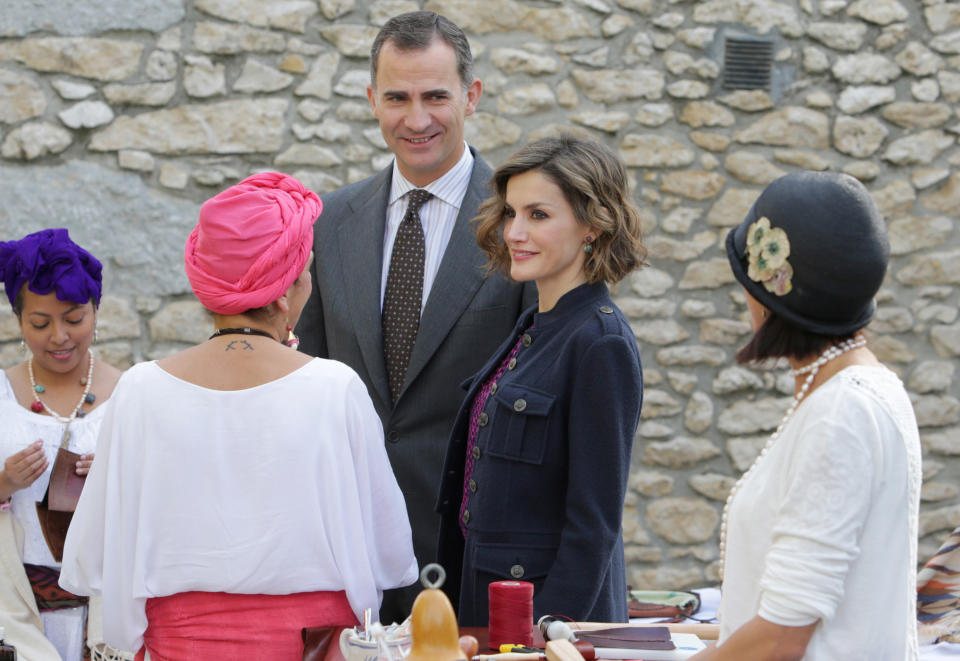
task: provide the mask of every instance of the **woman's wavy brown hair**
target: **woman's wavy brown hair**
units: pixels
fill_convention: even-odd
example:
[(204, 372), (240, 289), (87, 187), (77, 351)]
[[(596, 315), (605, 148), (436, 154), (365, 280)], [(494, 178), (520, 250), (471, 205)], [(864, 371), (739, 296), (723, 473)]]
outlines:
[(544, 138), (531, 143), (519, 150), (494, 172), (491, 182), (494, 195), (481, 204), (473, 221), (478, 244), (488, 258), (487, 271), (509, 274), (511, 262), (509, 252), (502, 236), (505, 219), (505, 199), (507, 184), (511, 177), (530, 171), (539, 171), (559, 187), (578, 221), (594, 229), (597, 233), (592, 252), (587, 255), (585, 269), (588, 282), (617, 283), (633, 270), (643, 265), (647, 252), (641, 241), (640, 218), (639, 211), (630, 194), (625, 168), (614, 152), (596, 141), (567, 134), (556, 137)]

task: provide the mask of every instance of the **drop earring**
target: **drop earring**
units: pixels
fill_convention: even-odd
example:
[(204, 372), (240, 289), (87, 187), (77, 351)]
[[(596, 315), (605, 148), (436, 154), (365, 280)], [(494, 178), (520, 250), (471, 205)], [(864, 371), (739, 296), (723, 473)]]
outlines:
[(287, 346), (296, 350), (298, 349), (300, 341), (297, 335), (293, 332), (293, 328), (292, 328), (287, 321), (286, 325), (287, 337), (284, 343)]
[(21, 354), (22, 352), (25, 356), (27, 352), (27, 348), (25, 342), (25, 338), (21, 338), (19, 345)]
[(593, 247), (592, 245), (593, 237), (587, 235), (584, 240), (585, 242), (583, 249), (585, 253), (589, 254), (593, 252)]

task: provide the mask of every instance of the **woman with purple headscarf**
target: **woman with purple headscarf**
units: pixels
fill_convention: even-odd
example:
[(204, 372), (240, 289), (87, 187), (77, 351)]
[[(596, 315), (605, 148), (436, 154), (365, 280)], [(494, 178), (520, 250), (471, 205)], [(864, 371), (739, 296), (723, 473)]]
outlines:
[(78, 487), (90, 468), (103, 413), (101, 405), (110, 396), (121, 372), (94, 357), (89, 347), (95, 341), (97, 312), (101, 297), (101, 262), (71, 240), (66, 229), (45, 229), (16, 241), (0, 242), (0, 277), (22, 333), (21, 347), (30, 354), (26, 360), (0, 372), (0, 524), (0, 611), (7, 641), (16, 645), (24, 659), (80, 659), (83, 653), (86, 600), (58, 587), (64, 536), (72, 514), (57, 507), (56, 498), (69, 482)]

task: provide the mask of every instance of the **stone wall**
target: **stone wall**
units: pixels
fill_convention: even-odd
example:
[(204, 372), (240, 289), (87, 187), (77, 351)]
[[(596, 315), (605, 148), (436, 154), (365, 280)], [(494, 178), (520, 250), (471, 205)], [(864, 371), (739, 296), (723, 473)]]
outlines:
[[(120, 367), (163, 356), (205, 338), (212, 324), (190, 295), (181, 264), (181, 248), (202, 200), (253, 172), (269, 168), (290, 172), (321, 193), (370, 175), (391, 160), (365, 99), (368, 48), (379, 25), (395, 13), (424, 7), (444, 13), (467, 30), (486, 89), (477, 114), (467, 122), (468, 139), (495, 165), (528, 140), (563, 128), (588, 133), (618, 150), (629, 167), (644, 211), (650, 266), (619, 286), (618, 301), (632, 321), (644, 359), (647, 390), (624, 521), (631, 584), (681, 588), (715, 581), (719, 514), (734, 477), (746, 468), (791, 401), (792, 381), (781, 371), (735, 367), (731, 356), (749, 335), (743, 296), (727, 266), (721, 241), (766, 183), (799, 168), (846, 171), (866, 183), (887, 218), (894, 257), (869, 334), (875, 351), (908, 385), (919, 419), (925, 454), (920, 556), (927, 558), (947, 531), (960, 523), (960, 407), (954, 360), (960, 351), (960, 238), (954, 232), (954, 210), (960, 202), (957, 102), (960, 98), (960, 3), (883, 0), (426, 0), (136, 0), (5, 0), (0, 19), (0, 238), (13, 238), (43, 227), (63, 226), (106, 263), (106, 295), (100, 313), (100, 354)], [(722, 87), (724, 40), (731, 36), (768, 38), (774, 47), (771, 91), (735, 91)], [(0, 314), (0, 365), (21, 361), (16, 320), (5, 308)]]

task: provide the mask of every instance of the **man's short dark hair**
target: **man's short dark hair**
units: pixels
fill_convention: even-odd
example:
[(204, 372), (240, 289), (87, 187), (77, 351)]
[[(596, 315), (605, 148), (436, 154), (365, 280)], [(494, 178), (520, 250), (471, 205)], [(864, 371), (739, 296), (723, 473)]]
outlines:
[(473, 81), (473, 62), (469, 43), (463, 31), (455, 24), (445, 17), (434, 12), (424, 10), (406, 13), (395, 16), (388, 20), (376, 37), (371, 48), (370, 62), (371, 86), (376, 87), (376, 79), (379, 55), (385, 43), (390, 42), (400, 51), (421, 50), (428, 48), (437, 36), (452, 48), (456, 56), (458, 74), (465, 91)]

